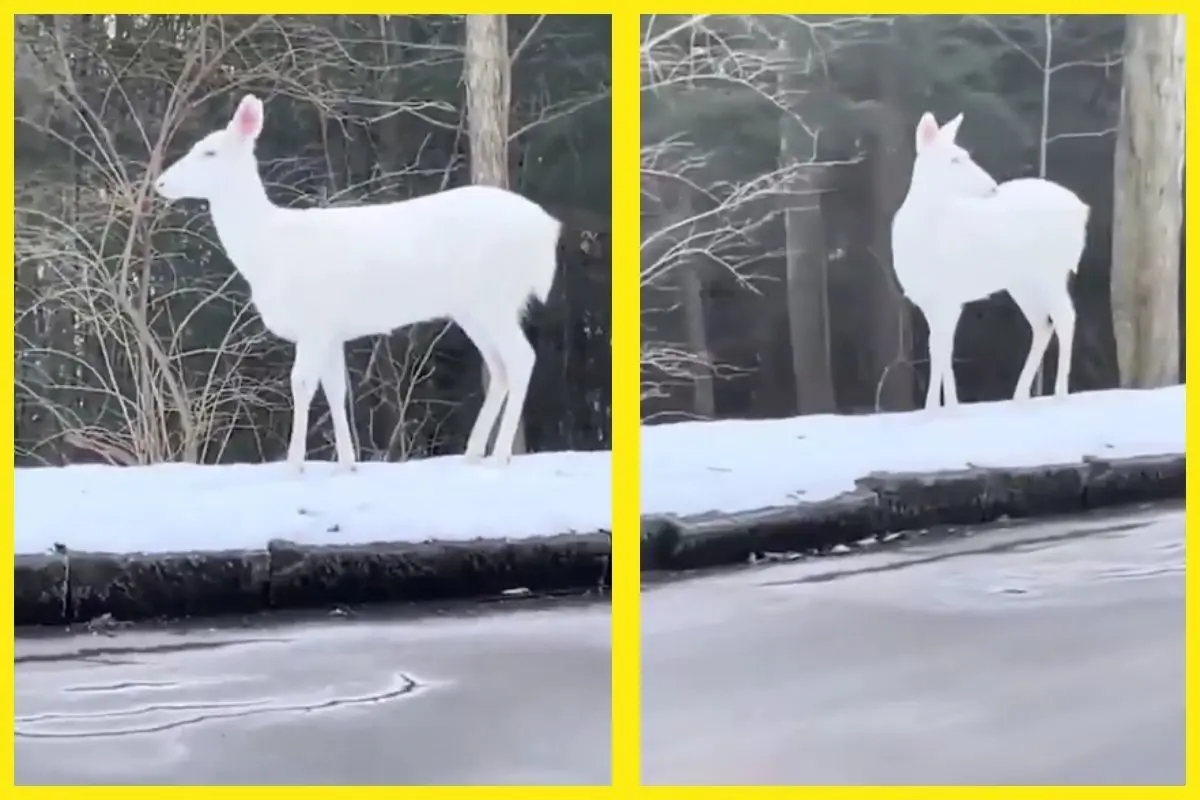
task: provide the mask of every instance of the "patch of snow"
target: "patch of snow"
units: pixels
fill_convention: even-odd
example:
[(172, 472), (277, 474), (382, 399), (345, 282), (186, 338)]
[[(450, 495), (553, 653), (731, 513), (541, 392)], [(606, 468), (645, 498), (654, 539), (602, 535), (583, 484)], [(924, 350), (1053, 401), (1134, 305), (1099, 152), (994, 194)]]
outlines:
[(529, 454), (515, 457), (507, 468), (467, 464), (460, 455), (398, 463), (359, 463), (357, 474), (336, 473), (331, 462), (308, 462), (305, 475), (296, 476), (281, 463), (210, 466), (174, 464), (134, 467), (85, 465), (15, 469), (15, 545), (17, 554), (44, 553), (57, 542), (76, 550), (112, 552), (156, 552), (263, 547), (273, 537), (309, 544), (360, 544), (383, 541), (468, 540), (479, 538), (519, 538), (611, 529), (611, 452)]
[(1085, 457), (1114, 458), (1185, 453), (1185, 387), (1176, 386), (1153, 390), (1111, 390), (1029, 400), (969, 404), (926, 411), (864, 415), (812, 415), (780, 420), (748, 421), (684, 422), (643, 427), (641, 447), (641, 498), (643, 514), (695, 515), (710, 512), (737, 512), (825, 500), (854, 489), (856, 480), (874, 472), (933, 472), (978, 467), (1024, 467), (1079, 462)]

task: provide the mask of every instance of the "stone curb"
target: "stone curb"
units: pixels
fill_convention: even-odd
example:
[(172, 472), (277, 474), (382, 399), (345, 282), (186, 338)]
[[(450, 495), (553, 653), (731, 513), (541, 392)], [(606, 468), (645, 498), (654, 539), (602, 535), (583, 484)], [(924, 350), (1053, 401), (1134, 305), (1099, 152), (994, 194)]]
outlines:
[(687, 517), (669, 516), (642, 518), (641, 565), (643, 572), (689, 570), (744, 563), (755, 556), (770, 553), (820, 553), (884, 534), (948, 525), (975, 525), (1003, 518), (1020, 518), (1075, 513), (1097, 508), (1185, 498), (1185, 455), (1168, 454), (1118, 459), (1089, 458), (1078, 463), (1022, 468), (979, 468), (937, 473), (874, 473), (856, 481), (857, 489), (828, 500), (735, 513), (712, 513)]
[[(261, 549), (213, 552), (115, 554), (71, 551), (15, 557), (15, 625), (54, 625), (89, 621), (108, 613), (119, 621), (257, 612), (276, 609), (485, 597), (518, 588), (535, 593), (591, 589), (608, 580), (611, 549), (607, 531), (527, 539), (313, 546), (275, 539)], [(983, 524), (1003, 517), (1018, 518), (1073, 513), (1097, 508), (1185, 498), (1186, 456), (1170, 454), (1026, 468), (980, 468), (938, 473), (876, 473), (858, 480), (856, 489), (829, 500), (735, 513), (647, 517), (642, 520), (642, 571), (674, 571), (744, 563), (757, 553), (821, 552), (883, 534), (946, 525)]]
[(204, 552), (113, 554), (65, 550), (52, 554), (15, 556), (15, 625), (56, 625), (90, 621), (109, 613), (117, 621), (261, 612), (267, 610), (325, 607), (366, 603), (481, 598), (520, 588), (535, 593), (588, 590), (609, 582), (610, 537), (605, 531), (523, 539), (482, 539), (458, 542), (431, 541), (422, 543), (388, 542), (358, 545), (309, 546), (275, 538), (262, 549)]

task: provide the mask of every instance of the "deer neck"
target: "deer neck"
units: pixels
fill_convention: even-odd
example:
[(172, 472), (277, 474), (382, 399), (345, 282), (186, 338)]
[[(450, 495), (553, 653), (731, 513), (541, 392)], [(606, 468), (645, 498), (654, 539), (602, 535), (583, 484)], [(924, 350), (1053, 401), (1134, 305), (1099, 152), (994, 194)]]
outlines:
[(209, 207), (218, 239), (227, 256), (236, 268), (252, 283), (261, 276), (265, 267), (261, 243), (269, 240), (265, 229), (270, 223), (270, 218), (278, 209), (268, 198), (262, 182), (255, 170), (253, 175), (248, 175), (209, 201)]
[(943, 188), (934, 181), (932, 177), (914, 169), (909, 190), (903, 204), (911, 210), (923, 213), (936, 213), (949, 204), (953, 202), (953, 196), (947, 194)]

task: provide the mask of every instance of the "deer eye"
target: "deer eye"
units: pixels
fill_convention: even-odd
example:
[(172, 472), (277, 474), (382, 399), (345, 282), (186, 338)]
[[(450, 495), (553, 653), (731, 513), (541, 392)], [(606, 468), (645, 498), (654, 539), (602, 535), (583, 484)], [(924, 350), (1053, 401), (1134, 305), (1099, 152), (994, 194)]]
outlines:
[(206, 150), (201, 152), (201, 156), (206, 158), (213, 157), (217, 154), (215, 150)]

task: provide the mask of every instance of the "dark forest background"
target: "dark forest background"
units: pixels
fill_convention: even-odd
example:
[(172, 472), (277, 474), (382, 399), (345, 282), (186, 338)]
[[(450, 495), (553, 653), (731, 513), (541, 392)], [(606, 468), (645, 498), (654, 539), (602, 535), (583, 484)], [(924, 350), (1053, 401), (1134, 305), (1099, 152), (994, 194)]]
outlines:
[[(258, 461), (282, 458), (290, 419), (287, 383), (292, 347), (266, 333), (248, 301), (246, 287), (217, 246), (207, 214), (197, 202), (168, 207), (148, 191), (153, 175), (208, 131), (226, 124), (241, 94), (252, 90), (265, 100), (267, 122), (257, 150), (269, 192), (278, 203), (300, 205), (405, 199), (471, 181), (464, 89), (464, 20), (463, 16), (27, 15), (16, 18), (16, 460), (20, 464)], [(547, 305), (533, 313), (527, 330), (539, 356), (523, 423), (528, 450), (593, 449), (610, 446), (610, 19), (606, 16), (511, 15), (507, 21), (512, 64), (509, 184), (565, 221), (556, 287)], [(363, 460), (391, 460), (461, 450), (482, 398), (479, 355), (455, 325), (436, 322), (349, 343), (353, 422)], [(323, 397), (317, 396), (310, 436), (310, 457), (329, 457), (332, 434)]]

